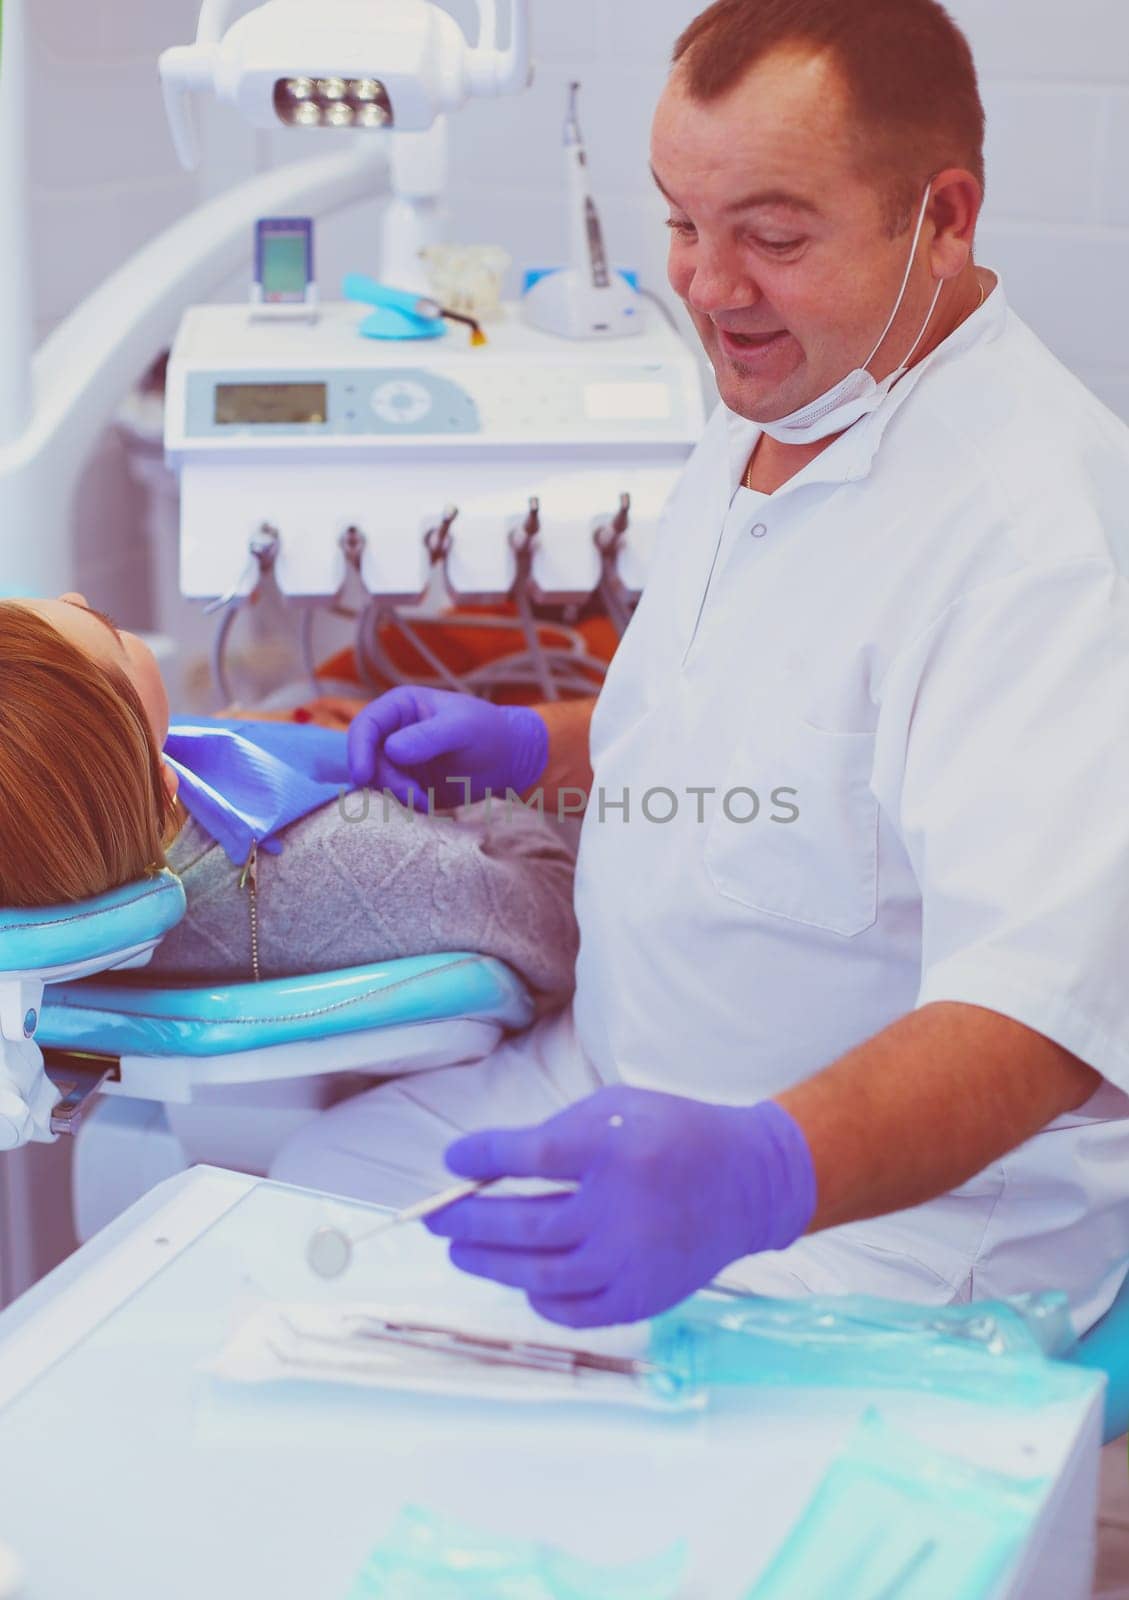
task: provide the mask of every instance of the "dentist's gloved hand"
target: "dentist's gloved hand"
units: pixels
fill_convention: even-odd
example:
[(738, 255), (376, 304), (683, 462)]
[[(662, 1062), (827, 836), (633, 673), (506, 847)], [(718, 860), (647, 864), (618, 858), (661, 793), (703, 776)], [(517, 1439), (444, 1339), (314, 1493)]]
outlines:
[(658, 1314), (703, 1286), (728, 1264), (745, 1255), (788, 1246), (805, 1232), (816, 1209), (815, 1175), (806, 1139), (792, 1116), (770, 1100), (748, 1107), (725, 1107), (618, 1085), (606, 1088), (531, 1129), (478, 1131), (455, 1142), (445, 1153), (451, 1172), (471, 1178), (530, 1177), (576, 1181), (574, 1193), (534, 1197), (475, 1197), (453, 1204), (426, 1221), (431, 1232), (451, 1239), (451, 1260), (458, 1268), (525, 1291), (534, 1310), (553, 1321), (577, 1328), (628, 1322)]
[(503, 798), (508, 788), (519, 794), (533, 786), (545, 769), (548, 756), (548, 730), (542, 717), (531, 708), (494, 705), (470, 695), (421, 687), (396, 687), (369, 704), (353, 721), (348, 731), (348, 757), (351, 780), (355, 786), (390, 790), (402, 804), (426, 810), (426, 790), (434, 790), (436, 808), (442, 810), (483, 798), (487, 790)]

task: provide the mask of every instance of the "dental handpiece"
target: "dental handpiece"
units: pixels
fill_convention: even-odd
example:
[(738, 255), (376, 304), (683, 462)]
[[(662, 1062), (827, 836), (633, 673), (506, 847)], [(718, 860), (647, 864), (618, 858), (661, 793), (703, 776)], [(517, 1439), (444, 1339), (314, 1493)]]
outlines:
[(578, 120), (577, 103), (580, 83), (571, 82), (563, 139), (568, 165), (572, 216), (574, 268), (588, 278), (594, 288), (607, 288), (610, 282), (601, 222), (588, 185), (586, 151)]

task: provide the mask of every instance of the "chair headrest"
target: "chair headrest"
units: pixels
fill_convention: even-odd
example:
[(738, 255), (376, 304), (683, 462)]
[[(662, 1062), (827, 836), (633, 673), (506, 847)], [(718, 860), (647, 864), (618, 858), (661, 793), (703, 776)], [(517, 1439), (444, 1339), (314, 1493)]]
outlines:
[(55, 968), (115, 955), (157, 940), (184, 917), (187, 902), (179, 878), (164, 868), (150, 876), (89, 900), (58, 906), (22, 909), (0, 908), (0, 972), (28, 972), (40, 968)]

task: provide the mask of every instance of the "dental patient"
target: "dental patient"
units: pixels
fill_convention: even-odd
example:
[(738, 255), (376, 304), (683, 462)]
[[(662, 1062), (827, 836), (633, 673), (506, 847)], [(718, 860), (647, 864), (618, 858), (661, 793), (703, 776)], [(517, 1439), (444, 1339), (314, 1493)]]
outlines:
[(279, 831), (280, 853), (257, 852), (253, 882), (176, 799), (176, 775), (160, 757), (169, 731), (168, 700), (156, 662), (145, 644), (87, 606), (81, 594), (53, 600), (0, 600), (0, 905), (55, 905), (91, 898), (167, 865), (182, 879), (188, 914), (163, 940), (147, 969), (189, 981), (252, 980), (342, 968), (395, 957), (467, 950), (498, 957), (520, 974), (544, 1011), (563, 1004), (572, 990), (577, 935), (572, 906), (573, 846), (556, 825), (519, 806), (469, 806), (444, 816), (416, 815), (373, 795), (366, 814), (358, 800), (326, 803)]

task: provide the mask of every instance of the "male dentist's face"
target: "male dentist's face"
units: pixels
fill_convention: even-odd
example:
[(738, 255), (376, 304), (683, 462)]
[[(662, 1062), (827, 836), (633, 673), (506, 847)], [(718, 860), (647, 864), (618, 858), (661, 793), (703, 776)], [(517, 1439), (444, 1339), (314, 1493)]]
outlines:
[[(677, 67), (658, 104), (652, 132), (652, 171), (670, 206), (669, 283), (687, 307), (715, 372), (721, 397), (733, 411), (752, 420), (773, 421), (818, 398), (867, 358), (894, 307), (904, 274), (917, 214), (903, 233), (891, 240), (884, 211), (885, 191), (861, 162), (857, 122), (835, 65), (812, 54), (778, 50), (750, 70), (730, 92), (706, 105), (690, 99)], [(927, 218), (907, 294), (893, 328), (869, 369), (880, 379), (907, 354), (927, 312), (936, 282), (928, 265), (931, 227)]]

